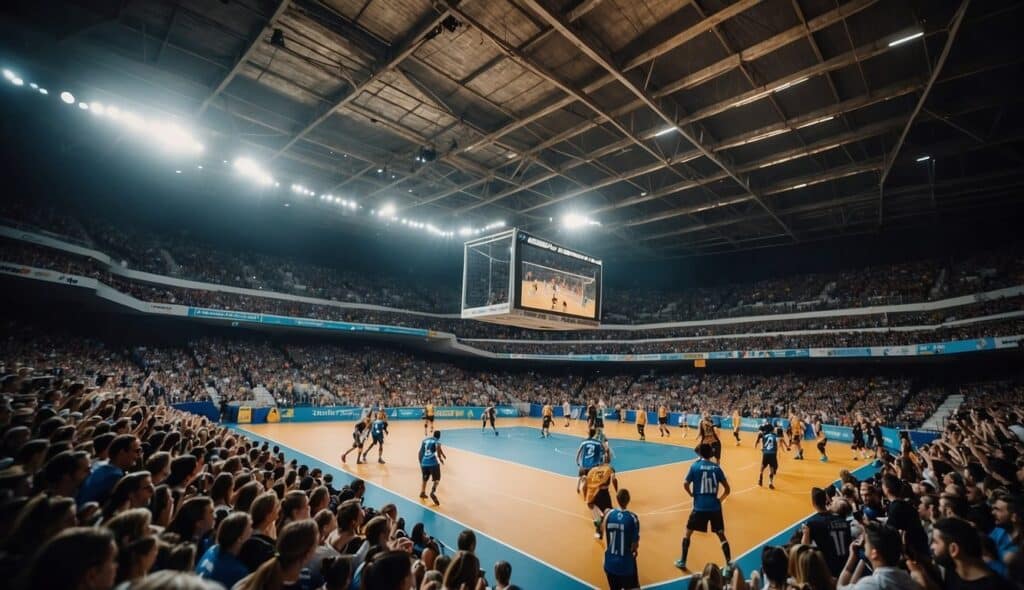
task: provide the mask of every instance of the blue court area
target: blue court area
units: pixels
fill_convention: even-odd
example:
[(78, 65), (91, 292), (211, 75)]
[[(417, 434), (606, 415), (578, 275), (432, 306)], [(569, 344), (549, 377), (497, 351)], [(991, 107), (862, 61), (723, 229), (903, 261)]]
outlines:
[[(567, 476), (576, 477), (578, 473), (575, 457), (580, 444), (584, 439), (578, 436), (554, 433), (549, 438), (540, 438), (538, 428), (518, 427), (498, 428), (499, 436), (495, 437), (490, 428), (483, 432), (476, 428), (443, 430), (441, 441), (442, 445)], [(612, 466), (619, 472), (658, 466), (673, 463), (696, 460), (696, 453), (690, 448), (647, 441), (623, 439), (608, 439), (613, 455)]]

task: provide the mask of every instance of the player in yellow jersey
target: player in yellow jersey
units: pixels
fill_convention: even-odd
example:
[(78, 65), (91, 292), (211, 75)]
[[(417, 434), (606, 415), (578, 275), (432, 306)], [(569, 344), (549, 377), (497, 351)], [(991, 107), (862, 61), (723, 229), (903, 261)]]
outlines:
[(732, 432), (734, 437), (736, 441), (736, 445), (739, 446), (741, 441), (740, 437), (741, 415), (737, 408), (733, 410), (732, 417)]
[(542, 421), (541, 438), (545, 438), (550, 436), (550, 429), (553, 419), (553, 409), (550, 402), (546, 401), (542, 409)]
[(803, 450), (802, 443), (805, 431), (804, 424), (800, 417), (795, 414), (791, 414), (790, 418), (792, 435), (792, 444), (796, 449), (796, 454), (794, 457), (795, 460), (803, 460)]
[(710, 449), (713, 457), (716, 463), (720, 463), (722, 445), (718, 434), (717, 429), (708, 412), (704, 412), (702, 419), (698, 426), (698, 444), (706, 444)]
[(659, 437), (670, 436), (670, 430), (668, 426), (668, 408), (663, 404), (659, 406), (658, 411)]
[(636, 427), (641, 441), (645, 441), (645, 429), (647, 422), (647, 412), (645, 408), (641, 408), (636, 410)]
[(617, 492), (619, 486), (613, 469), (606, 454), (601, 464), (591, 469), (587, 475), (585, 500), (594, 517), (595, 539), (601, 539), (601, 525), (607, 511), (611, 510), (612, 504), (609, 488), (612, 485)]
[(424, 424), (424, 436), (428, 435), (431, 430), (432, 432), (435, 419), (435, 412), (433, 402), (429, 402), (425, 405), (423, 414)]

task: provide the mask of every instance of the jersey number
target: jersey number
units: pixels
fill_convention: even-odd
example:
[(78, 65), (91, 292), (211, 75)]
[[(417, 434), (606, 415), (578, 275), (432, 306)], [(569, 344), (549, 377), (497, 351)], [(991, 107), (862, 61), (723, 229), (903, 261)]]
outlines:
[(703, 495), (715, 495), (717, 491), (717, 479), (712, 473), (706, 472), (701, 473), (701, 479), (699, 489), (699, 493)]
[(607, 523), (608, 541), (608, 550), (612, 555), (621, 556), (626, 556), (624, 545), (625, 541), (623, 526), (624, 525), (612, 523)]
[(846, 547), (847, 543), (844, 531), (831, 531), (830, 535), (835, 546), (836, 555), (843, 555), (847, 551)]

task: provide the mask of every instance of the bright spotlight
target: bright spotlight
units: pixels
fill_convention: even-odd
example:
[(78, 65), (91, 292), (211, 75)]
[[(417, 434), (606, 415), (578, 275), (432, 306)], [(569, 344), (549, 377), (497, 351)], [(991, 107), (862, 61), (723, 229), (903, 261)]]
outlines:
[(67, 104), (74, 104), (76, 101), (74, 95), (67, 91), (63, 91), (60, 95), (62, 101)]
[(24, 81), (20, 77), (16, 77), (11, 80), (11, 82), (16, 86), (22, 86), (24, 85)]
[(274, 184), (274, 179), (261, 168), (257, 163), (250, 159), (245, 157), (236, 159), (234, 165), (237, 171), (244, 176), (250, 178), (261, 185), (267, 185)]
[(88, 104), (84, 102), (79, 102), (78, 105), (79, 108), (83, 110), (88, 110), (89, 108)]
[(121, 112), (118, 107), (114, 106), (110, 106), (106, 108), (106, 114), (113, 119), (116, 120), (120, 119)]
[(104, 106), (100, 103), (96, 102), (92, 102), (90, 105), (90, 109), (94, 114), (101, 115), (105, 114), (106, 110)]
[(570, 213), (563, 216), (562, 220), (563, 226), (569, 229), (575, 229), (587, 226), (593, 226), (600, 225), (600, 223), (580, 214)]
[(38, 90), (39, 87), (37, 83), (36, 85), (34, 82), (29, 85), (33, 90)]
[(204, 148), (188, 131), (173, 123), (154, 123), (151, 128), (152, 136), (166, 148), (176, 152), (202, 152)]
[(464, 237), (468, 236), (472, 234), (472, 229), (469, 227), (463, 227), (458, 230), (459, 235)]
[(888, 45), (890, 47), (894, 47), (905, 43), (923, 36), (924, 32), (917, 32), (910, 35), (891, 41)]
[(383, 217), (389, 217), (393, 216), (396, 212), (396, 208), (394, 204), (388, 203), (383, 206), (379, 211), (379, 215)]
[(39, 88), (38, 91), (43, 95), (48, 95), (48, 90), (45, 88)]
[(10, 81), (17, 77), (16, 76), (11, 70), (7, 69), (3, 69), (3, 74), (4, 78)]

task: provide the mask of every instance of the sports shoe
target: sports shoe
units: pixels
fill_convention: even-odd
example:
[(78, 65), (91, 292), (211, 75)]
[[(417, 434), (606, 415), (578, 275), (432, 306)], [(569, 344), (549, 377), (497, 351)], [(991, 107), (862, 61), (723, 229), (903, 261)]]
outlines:
[(500, 435), (499, 434), (496, 430), (494, 433), (496, 437)]
[(435, 506), (438, 506), (440, 503), (435, 493), (430, 493), (430, 497), (433, 502)]
[(602, 536), (600, 532), (595, 532), (594, 536), (595, 540), (600, 540)]
[(731, 579), (734, 566), (732, 562), (727, 562), (721, 571), (722, 576), (726, 581)]
[(828, 462), (828, 458), (826, 456), (822, 456), (820, 459), (820, 462)]
[(759, 486), (759, 487), (763, 485), (763, 476), (759, 476), (757, 485)]
[(385, 464), (385, 461), (382, 459), (378, 459), (378, 463), (381, 464)]
[(424, 492), (420, 492), (422, 493), (418, 496), (422, 499), (424, 499), (428, 498), (427, 494)]
[(684, 560), (680, 559), (675, 561), (674, 566), (679, 569), (684, 570), (686, 570), (686, 564)]
[(769, 483), (769, 488), (771, 489), (775, 489), (774, 483), (772, 482)]
[(340, 461), (343, 463), (345, 463), (347, 462), (347, 458), (345, 455), (341, 455), (340, 457)]

